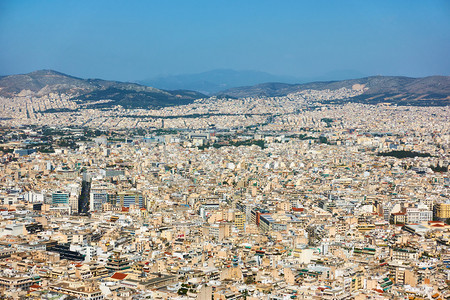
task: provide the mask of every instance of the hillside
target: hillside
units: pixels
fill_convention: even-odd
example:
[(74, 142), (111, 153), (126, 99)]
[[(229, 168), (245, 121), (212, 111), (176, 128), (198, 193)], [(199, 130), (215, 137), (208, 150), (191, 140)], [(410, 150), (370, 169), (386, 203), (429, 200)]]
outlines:
[[(198, 92), (186, 90), (163, 90), (134, 83), (111, 81), (96, 79), (83, 79), (50, 70), (42, 70), (25, 74), (0, 77), (0, 97), (13, 98), (17, 96), (26, 96), (41, 97), (51, 93), (66, 94), (70, 99), (82, 104), (90, 104), (86, 107), (99, 108), (120, 105), (126, 108), (152, 108), (188, 104), (199, 98), (206, 98), (204, 94)], [(391, 103), (401, 105), (432, 106), (450, 104), (450, 76), (435, 76), (420, 78), (415, 78), (396, 76), (374, 76), (365, 78), (337, 81), (316, 82), (301, 84), (275, 83), (267, 83), (228, 89), (216, 94), (221, 97), (225, 96), (234, 97), (281, 96), (306, 90), (337, 90), (342, 88), (353, 89), (363, 89), (362, 94), (347, 99), (329, 100), (334, 103), (356, 102), (372, 104), (383, 103)]]
[(41, 70), (26, 74), (6, 76), (0, 78), (0, 96), (8, 98), (13, 98), (19, 95), (27, 95), (39, 97), (51, 93), (68, 94), (73, 100), (84, 101), (113, 100), (107, 103), (95, 104), (95, 107), (118, 105), (131, 108), (161, 107), (191, 103), (192, 101), (206, 96), (198, 92), (181, 90), (171, 91), (162, 90), (133, 83), (129, 83), (96, 79), (82, 79), (51, 70)]
[(315, 90), (323, 90), (327, 89), (334, 90), (342, 88), (346, 88), (351, 89), (358, 85), (365, 88), (364, 94), (345, 100), (348, 101), (374, 104), (387, 102), (402, 105), (450, 105), (450, 76), (433, 76), (421, 78), (415, 78), (396, 76), (372, 76), (358, 79), (300, 84), (268, 83), (229, 89), (218, 93), (218, 96), (244, 97), (267, 96), (284, 96), (288, 94), (310, 89)]

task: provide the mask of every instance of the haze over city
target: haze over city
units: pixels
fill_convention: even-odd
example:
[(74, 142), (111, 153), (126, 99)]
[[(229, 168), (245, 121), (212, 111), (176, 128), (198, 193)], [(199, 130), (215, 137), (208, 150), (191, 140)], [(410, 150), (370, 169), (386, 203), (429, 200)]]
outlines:
[(251, 70), (298, 78), (300, 82), (316, 78), (335, 79), (346, 79), (374, 75), (399, 75), (417, 77), (436, 75), (449, 75), (450, 63), (448, 56), (450, 49), (450, 5), (447, 1), (213, 1), (49, 1), (0, 1), (0, 74), (5, 75), (26, 73), (41, 69), (52, 69), (78, 77), (128, 81), (144, 80), (159, 76), (196, 73), (218, 69)]

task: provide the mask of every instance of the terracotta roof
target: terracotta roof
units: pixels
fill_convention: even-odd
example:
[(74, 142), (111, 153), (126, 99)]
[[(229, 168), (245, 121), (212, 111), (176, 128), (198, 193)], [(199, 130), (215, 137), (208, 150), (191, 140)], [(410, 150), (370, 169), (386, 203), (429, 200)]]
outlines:
[(36, 284), (34, 284), (29, 287), (32, 289), (41, 289), (41, 286)]
[(122, 280), (126, 278), (129, 275), (127, 274), (116, 272), (115, 274), (110, 277), (113, 279)]

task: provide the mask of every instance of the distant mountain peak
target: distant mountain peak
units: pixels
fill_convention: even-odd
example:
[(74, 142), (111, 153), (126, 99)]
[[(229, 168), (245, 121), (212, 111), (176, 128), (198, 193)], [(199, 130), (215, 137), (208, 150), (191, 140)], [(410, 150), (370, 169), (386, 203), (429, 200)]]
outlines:
[(160, 107), (170, 105), (188, 104), (197, 99), (207, 97), (204, 95), (194, 91), (178, 91), (174, 92), (162, 90), (133, 83), (127, 83), (115, 81), (110, 81), (98, 79), (83, 79), (75, 77), (53, 70), (39, 70), (26, 74), (13, 75), (0, 77), (0, 96), (10, 98), (14, 98), (22, 92), (26, 91), (28, 95), (39, 97), (51, 93), (64, 93), (70, 95), (74, 100), (90, 102), (101, 100), (110, 100), (107, 105), (121, 105), (125, 107)]
[(29, 73), (27, 74), (40, 75), (56, 75), (69, 76), (65, 74), (61, 72), (60, 72), (50, 69), (40, 69), (42, 70), (37, 70)]
[(73, 76), (57, 71), (50, 69), (43, 69), (41, 70), (37, 70), (26, 74), (22, 74), (20, 75), (37, 76), (58, 76), (71, 78), (78, 79), (82, 79), (74, 76)]

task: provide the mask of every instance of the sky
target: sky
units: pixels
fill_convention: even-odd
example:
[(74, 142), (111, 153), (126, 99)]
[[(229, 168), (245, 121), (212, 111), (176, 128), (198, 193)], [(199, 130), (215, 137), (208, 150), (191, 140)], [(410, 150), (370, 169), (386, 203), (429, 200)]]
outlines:
[(450, 1), (382, 0), (352, 1), (346, 0), (328, 1), (272, 0), (222, 0), (165, 0), (106, 0), (43, 0), (39, 1), (11, 0), (0, 0), (0, 75), (25, 73), (41, 69), (52, 69), (78, 77), (130, 81), (146, 79), (162, 75), (194, 73), (217, 69), (253, 70), (298, 77), (311, 77), (344, 70), (369, 75), (400, 75), (418, 77), (433, 75), (450, 75)]

